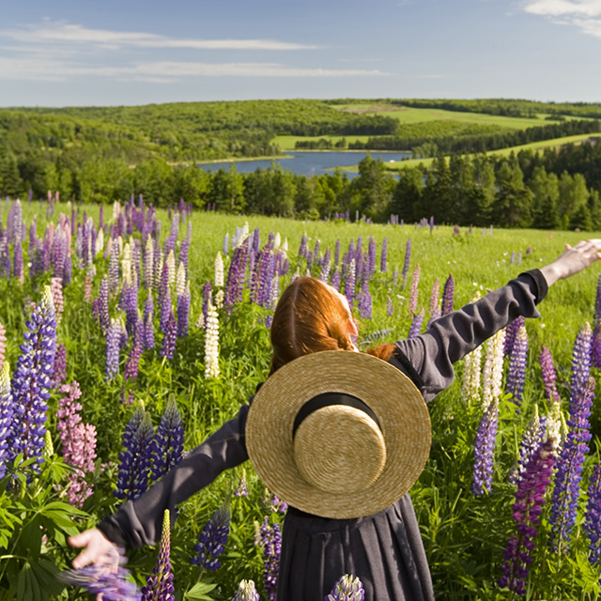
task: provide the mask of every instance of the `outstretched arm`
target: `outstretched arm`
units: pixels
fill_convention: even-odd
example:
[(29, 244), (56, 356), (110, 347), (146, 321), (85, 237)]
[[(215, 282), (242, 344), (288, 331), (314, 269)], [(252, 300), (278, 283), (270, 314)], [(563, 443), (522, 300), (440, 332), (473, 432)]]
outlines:
[(453, 364), (519, 316), (539, 317), (536, 305), (545, 297), (548, 287), (560, 279), (565, 279), (583, 270), (600, 258), (601, 239), (580, 242), (574, 248), (566, 244), (566, 250), (557, 260), (539, 270), (535, 270), (522, 274), (503, 287), (490, 293), (483, 298), (433, 322), (429, 330), (421, 336), (398, 342), (396, 356), (390, 361), (408, 373), (413, 369), (413, 377), (427, 402), (451, 384), (454, 378)]

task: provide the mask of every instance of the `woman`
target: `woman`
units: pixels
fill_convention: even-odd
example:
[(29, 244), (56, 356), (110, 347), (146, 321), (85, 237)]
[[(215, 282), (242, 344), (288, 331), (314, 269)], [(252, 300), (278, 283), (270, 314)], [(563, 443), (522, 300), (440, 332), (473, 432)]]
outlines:
[[(426, 600), (434, 598), (430, 574), (411, 499), (407, 494), (389, 507), (368, 517), (341, 520), (316, 517), (290, 507), (284, 525), (278, 591), (279, 601), (313, 601), (324, 598), (340, 575), (351, 571), (363, 581), (367, 599)], [(601, 240), (588, 240), (569, 247), (557, 260), (541, 269), (525, 273), (478, 301), (435, 321), (427, 332), (415, 338), (381, 346), (371, 353), (405, 373), (417, 387), (426, 402), (451, 384), (454, 377), (453, 364), (519, 316), (539, 317), (536, 306), (545, 296), (549, 286), (586, 268), (601, 257)], [(136, 501), (125, 504), (117, 513), (103, 521), (98, 527), (71, 538), (71, 545), (86, 548), (73, 562), (75, 568), (102, 562), (107, 554), (114, 551), (114, 545), (133, 547), (156, 543), (160, 536), (163, 511), (171, 509), (211, 482), (224, 470), (239, 465), (248, 459), (245, 443), (245, 427), (249, 406), (244, 405), (236, 418), (228, 422)], [(271, 373), (298, 357), (319, 351), (334, 350), (357, 351), (352, 342), (358, 331), (345, 297), (332, 288), (312, 278), (300, 278), (293, 282), (282, 295), (275, 312), (271, 332), (274, 352)]]

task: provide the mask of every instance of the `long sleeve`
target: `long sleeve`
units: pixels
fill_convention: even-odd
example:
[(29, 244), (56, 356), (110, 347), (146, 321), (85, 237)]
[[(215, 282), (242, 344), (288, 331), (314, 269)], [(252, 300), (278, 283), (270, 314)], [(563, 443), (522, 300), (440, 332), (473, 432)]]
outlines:
[(540, 317), (536, 305), (546, 296), (548, 285), (540, 270), (533, 270), (520, 275), (505, 286), (488, 294), (481, 299), (434, 321), (427, 332), (417, 337), (397, 342), (397, 347), (390, 362), (410, 376), (422, 393), (427, 402), (451, 384), (454, 378), (453, 364), (461, 359), (487, 339), (506, 326), (519, 316), (530, 317)]
[(137, 548), (147, 544), (155, 544), (160, 538), (164, 510), (169, 508), (171, 516), (175, 516), (175, 507), (212, 482), (226, 469), (236, 467), (248, 459), (245, 441), (245, 425), (250, 405), (243, 405), (237, 417), (227, 422), (203, 443), (193, 450), (175, 467), (135, 501), (124, 504), (116, 513), (102, 521), (98, 527), (108, 539), (120, 546)]

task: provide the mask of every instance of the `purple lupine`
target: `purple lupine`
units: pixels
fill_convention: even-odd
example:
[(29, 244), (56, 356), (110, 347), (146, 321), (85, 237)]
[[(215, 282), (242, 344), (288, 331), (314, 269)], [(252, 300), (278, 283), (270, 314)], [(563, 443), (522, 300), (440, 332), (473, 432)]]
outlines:
[(145, 348), (150, 349), (154, 348), (154, 326), (153, 319), (154, 307), (152, 294), (149, 293), (145, 302), (144, 317), (144, 344)]
[(331, 592), (324, 599), (324, 601), (364, 601), (365, 593), (361, 580), (353, 575), (345, 574), (336, 582)]
[(514, 466), (510, 471), (508, 480), (512, 484), (517, 485), (522, 478), (528, 463), (543, 443), (546, 438), (547, 430), (547, 420), (546, 416), (539, 418), (538, 409), (535, 405), (535, 413), (524, 432), (522, 438), (519, 448), (518, 456), (518, 460)]
[(119, 256), (120, 252), (119, 243), (113, 239), (110, 246), (110, 257), (108, 273), (109, 285), (109, 291), (112, 293), (116, 293), (119, 287)]
[(407, 280), (410, 264), (411, 253), (412, 245), (410, 237), (406, 244), (406, 248), (404, 260), (404, 264), (401, 276), (402, 281), (404, 286)]
[(525, 380), (528, 346), (528, 338), (526, 328), (522, 325), (516, 334), (509, 362), (506, 391), (513, 395), (512, 401), (519, 406), (521, 403)]
[(133, 338), (132, 348), (127, 360), (124, 375), (125, 380), (134, 380), (137, 378), (139, 367), (139, 363), (142, 351), (144, 347), (144, 336), (145, 332), (142, 318), (138, 315), (135, 331)]
[(474, 459), (472, 487), (473, 494), (478, 496), (491, 491), (492, 487), (492, 480), (494, 464), (494, 457), (495, 443), (498, 426), (498, 416), (499, 412), (498, 401), (495, 397), (484, 411), (483, 415), (477, 430), (474, 446)]
[(199, 536), (199, 542), (195, 547), (196, 554), (191, 560), (191, 564), (201, 566), (201, 574), (206, 569), (213, 571), (220, 567), (221, 563), (218, 558), (225, 549), (229, 533), (230, 515), (229, 501), (227, 499), (223, 504), (208, 521)]
[(512, 509), (516, 526), (517, 534), (512, 534), (508, 542), (504, 557), (505, 561), (501, 569), (502, 575), (498, 583), (500, 588), (507, 588), (519, 595), (526, 595), (525, 581), (529, 573), (529, 566), (532, 561), (531, 554), (535, 547), (536, 528), (540, 522), (540, 517), (545, 499), (546, 491), (552, 476), (555, 463), (553, 438), (548, 438), (539, 448), (527, 464), (523, 477), (519, 482)]
[(387, 237), (385, 237), (382, 243), (381, 257), (380, 266), (380, 270), (382, 273), (386, 272), (387, 268), (387, 245), (388, 247)]
[(0, 274), (7, 278), (9, 278), (11, 274), (11, 261), (9, 245), (8, 238), (5, 233), (0, 236)]
[(589, 561), (593, 564), (598, 564), (601, 557), (601, 465), (597, 463), (593, 469), (588, 488), (588, 501), (585, 518), (584, 528), (589, 540), (589, 551), (590, 549)]
[(571, 539), (571, 533), (576, 521), (576, 513), (580, 491), (580, 484), (585, 456), (589, 449), (588, 442), (591, 437), (589, 419), (594, 394), (595, 380), (590, 376), (592, 332), (588, 323), (578, 333), (574, 346), (572, 368), (570, 408), (569, 406), (570, 419), (566, 421), (570, 429), (557, 462), (557, 471), (550, 518), (552, 529), (552, 539), (554, 550), (563, 544), (569, 546)]
[(525, 319), (523, 316), (519, 316), (519, 317), (512, 321), (506, 328), (506, 334), (504, 352), (504, 357), (511, 356), (513, 349), (517, 333), (525, 324)]
[(24, 459), (36, 458), (37, 463), (43, 462), (42, 451), (44, 447), (45, 424), (47, 416), (49, 392), (56, 348), (56, 327), (55, 314), (50, 287), (46, 286), (41, 300), (35, 308), (26, 324), (29, 331), (24, 334), (25, 342), (20, 346), (21, 351), (12, 380), (12, 392), (14, 407), (13, 421), (9, 441), (9, 450), (12, 459), (21, 453)]
[(325, 282), (323, 283), (328, 283), (329, 276), (331, 267), (331, 252), (329, 248), (325, 252), (324, 258), (322, 262), (322, 266), (321, 271), (319, 277), (320, 281)]
[(184, 431), (182, 421), (177, 406), (175, 395), (171, 394), (169, 398), (157, 432), (152, 442), (152, 447), (153, 463), (151, 471), (151, 480), (156, 481), (173, 468), (181, 460), (183, 451)]
[(188, 336), (189, 318), (189, 314), (191, 298), (189, 281), (187, 282), (185, 293), (177, 297), (177, 335), (180, 339)]
[(353, 257), (350, 262), (346, 281), (345, 285), (345, 289), (344, 293), (347, 299), (350, 308), (352, 308), (354, 300), (355, 292), (355, 261)]
[(72, 260), (70, 256), (65, 259), (65, 263), (62, 282), (63, 286), (67, 286), (71, 282), (72, 278)]
[(67, 364), (66, 359), (66, 349), (65, 344), (61, 343), (56, 350), (53, 368), (52, 383), (52, 388), (57, 388), (65, 381)]
[(85, 474), (94, 472), (95, 467), (97, 434), (95, 426), (81, 423), (79, 412), (83, 408), (77, 400), (81, 397), (81, 393), (78, 382), (74, 381), (71, 385), (63, 385), (59, 391), (67, 395), (59, 401), (59, 408), (56, 413), (57, 421), (57, 429), (60, 433), (62, 445), (62, 452), (65, 462), (75, 468), (69, 476), (69, 485), (67, 489), (67, 502), (76, 507), (81, 508), (86, 498), (93, 493), (93, 485), (87, 485)]
[(339, 291), (340, 285), (340, 271), (338, 267), (336, 267), (331, 277), (330, 281), (330, 285), (338, 291)]
[(371, 294), (369, 290), (369, 281), (366, 279), (363, 284), (362, 288), (358, 296), (358, 311), (361, 318), (368, 319), (372, 319), (372, 298)]
[(172, 312), (171, 293), (170, 288), (167, 288), (165, 293), (163, 297), (160, 302), (160, 307), (159, 328), (163, 333), (166, 331), (167, 323), (169, 319), (170, 313)]
[(271, 501), (270, 508), (272, 512), (277, 513), (285, 514), (288, 508), (288, 504), (284, 501), (280, 500), (275, 494)]
[(422, 308), (419, 313), (415, 313), (408, 334), (409, 339), (419, 336), (423, 322), (424, 318), (424, 311)]
[(9, 363), (5, 361), (0, 369), (0, 480), (6, 475), (6, 465), (8, 461), (10, 453), (8, 439), (11, 429), (14, 407), (10, 384)]
[(540, 359), (539, 360), (541, 368), (543, 381), (545, 389), (545, 394), (549, 402), (550, 403), (555, 404), (560, 402), (560, 398), (556, 386), (556, 374), (551, 354), (547, 347), (543, 345), (541, 349)]
[(22, 284), (24, 280), (23, 261), (23, 256), (21, 240), (17, 240), (14, 245), (14, 258), (13, 271), (14, 277), (18, 278)]
[(448, 314), (453, 311), (454, 292), (454, 281), (451, 273), (446, 281), (443, 290), (442, 306), (441, 313), (443, 316)]
[(338, 238), (335, 245), (334, 257), (334, 261), (333, 262), (334, 266), (338, 266), (340, 257), (340, 248), (341, 246), (340, 239)]
[(421, 273), (420, 264), (418, 263), (412, 275), (411, 282), (410, 294), (409, 305), (409, 310), (412, 315), (415, 315), (417, 311), (418, 301), (418, 296), (420, 276)]
[(0, 370), (5, 360), (6, 346), (6, 331), (4, 327), (0, 321)]
[(387, 308), (386, 312), (387, 316), (392, 316), (394, 313), (394, 308), (392, 299), (389, 295), (387, 298)]
[(247, 239), (235, 249), (232, 255), (225, 288), (225, 294), (224, 303), (225, 307), (230, 308), (237, 302), (241, 302), (243, 293), (249, 247)]
[(368, 247), (367, 267), (368, 271), (369, 277), (373, 276), (375, 272), (376, 258), (377, 250), (376, 243), (373, 237), (374, 236), (370, 236)]
[[(119, 456), (120, 463), (116, 486), (115, 495), (119, 500), (134, 500), (141, 496), (147, 489), (152, 456), (152, 440), (154, 436), (154, 432), (150, 413), (145, 412), (139, 425), (126, 444), (124, 434), (124, 449)], [(130, 421), (138, 417), (135, 412)]]
[(595, 325), (593, 335), (593, 339), (592, 358), (593, 366), (598, 368), (601, 367), (601, 274), (598, 279), (597, 287), (596, 291), (595, 308), (594, 321)]
[[(129, 581), (130, 572), (121, 566), (126, 562), (125, 558), (119, 556), (117, 562), (111, 553), (107, 555), (105, 560), (97, 565), (90, 565), (80, 569), (63, 571), (58, 577), (60, 581), (66, 584), (81, 587), (91, 595), (101, 595), (104, 601), (141, 601), (140, 593), (136, 585)], [(115, 570), (116, 565), (120, 566)]]
[(158, 559), (156, 564), (152, 570), (152, 574), (147, 577), (147, 584), (142, 589), (142, 601), (174, 601), (175, 597), (174, 594), (173, 575), (170, 559), (170, 512), (167, 508), (164, 512)]
[(237, 488), (233, 494), (237, 497), (242, 497), (240, 496), (247, 497), (248, 495), (248, 490), (247, 483), (246, 472), (244, 469)]
[(307, 254), (308, 247), (307, 244), (307, 234), (305, 233), (302, 238), (298, 253), (298, 256), (301, 257), (306, 258)]
[(138, 319), (138, 288), (137, 283), (135, 280), (130, 283), (124, 285), (123, 292), (123, 306), (126, 316), (126, 329), (129, 336), (134, 336)]
[(100, 285), (99, 294), (97, 298), (98, 304), (98, 311), (97, 316), (103, 333), (107, 333), (110, 325), (109, 306), (109, 279), (107, 275), (105, 275), (102, 280)]
[(172, 308), (171, 308), (163, 330), (164, 334), (160, 351), (159, 350), (159, 355), (167, 358), (168, 359), (173, 359), (177, 338), (177, 322)]
[(117, 319), (111, 319), (111, 320), (106, 337), (106, 359), (105, 380), (108, 382), (112, 380), (119, 372), (119, 361), (120, 345), (122, 333), (122, 323)]
[(277, 578), (279, 570), (280, 557), (281, 553), (281, 538), (280, 527), (277, 523), (272, 526), (269, 525), (267, 516), (265, 517), (264, 522), (261, 528), (261, 539), (260, 543), (263, 548), (264, 574), (265, 588), (269, 601), (276, 601), (277, 589)]

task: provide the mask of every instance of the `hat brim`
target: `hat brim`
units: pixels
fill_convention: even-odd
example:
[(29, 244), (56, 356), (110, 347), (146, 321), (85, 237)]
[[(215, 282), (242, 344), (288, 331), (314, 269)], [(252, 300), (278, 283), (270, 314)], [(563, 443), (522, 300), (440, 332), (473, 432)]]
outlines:
[[(250, 409), (245, 430), (247, 451), (252, 464), (264, 484), (281, 499), (299, 510), (322, 517), (343, 519), (367, 516), (387, 507), (402, 497), (418, 479), (428, 458), (431, 442), (431, 426), (429, 414), (423, 398), (411, 380), (392, 365), (367, 354), (345, 351), (328, 351), (305, 355), (285, 365), (268, 378), (256, 395)], [(386, 462), (381, 474), (373, 484), (361, 492), (349, 493), (328, 493), (316, 487), (302, 477), (295, 462), (293, 448), (293, 424), (298, 411), (310, 399), (325, 392), (340, 392), (360, 398), (372, 409), (379, 421), (386, 446)], [(327, 436), (336, 436), (336, 432), (327, 432)]]

